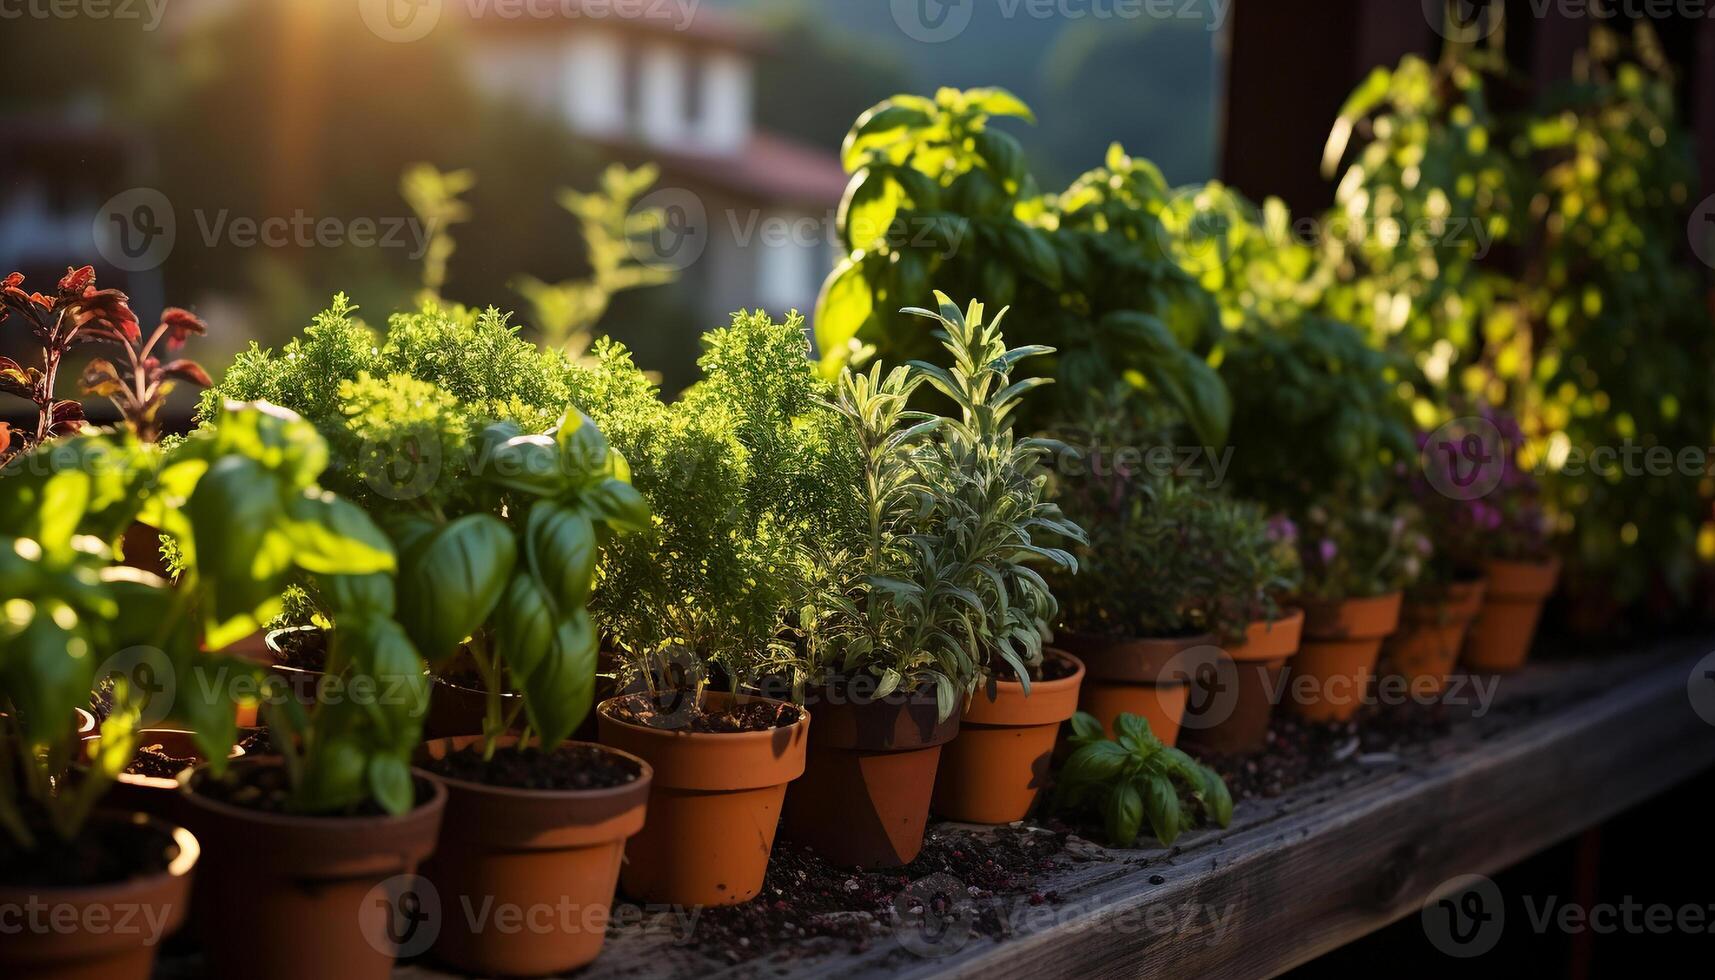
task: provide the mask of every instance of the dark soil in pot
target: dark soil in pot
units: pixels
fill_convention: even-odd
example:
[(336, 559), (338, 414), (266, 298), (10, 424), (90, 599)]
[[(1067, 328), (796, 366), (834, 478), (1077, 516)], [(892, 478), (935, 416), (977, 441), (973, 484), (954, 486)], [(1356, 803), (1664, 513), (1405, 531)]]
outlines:
[(714, 711), (697, 702), (693, 692), (683, 691), (649, 697), (637, 695), (613, 699), (606, 711), (615, 720), (648, 728), (699, 733), (729, 733), (758, 732), (791, 726), (803, 717), (803, 711), (794, 705), (762, 700), (722, 705)]
[[(1049, 681), (1066, 679), (1074, 675), (1078, 669), (1077, 663), (1062, 657), (1046, 656), (1041, 665), (1031, 673), (1031, 681)], [(1006, 663), (995, 664), (993, 672), (997, 680), (1014, 682), (1018, 680), (1017, 673)]]
[[(199, 773), (195, 783), (196, 796), (233, 806), (266, 814), (291, 814), (289, 807), (290, 782), (285, 769), (277, 765), (234, 767), (229, 778), (213, 779)], [(370, 800), (341, 813), (318, 815), (327, 820), (386, 816), (385, 812)], [(426, 779), (418, 778), (416, 782), (416, 804), (420, 806), (429, 801), (434, 792)]]
[(79, 887), (112, 883), (166, 871), (175, 851), (172, 834), (160, 825), (122, 822), (97, 823), (74, 840), (62, 841), (44, 821), (30, 820), (39, 846), (26, 850), (19, 847), (10, 834), (0, 834), (0, 888)]
[(327, 638), (322, 630), (310, 628), (277, 631), (270, 634), (274, 665), (300, 670), (319, 673), (325, 670), (327, 653)]
[[(103, 811), (93, 814), (77, 841), (60, 842), (42, 820), (25, 815), (36, 831), (40, 846), (24, 852), (8, 836), (0, 839), (0, 909), (23, 909), (47, 901), (53, 913), (49, 929), (31, 925), (28, 915), (5, 931), (0, 943), (0, 976), (52, 980), (149, 980), (162, 939), (177, 931), (184, 919), (191, 876), (200, 856), (197, 840), (186, 831), (140, 814)], [(66, 911), (81, 927), (65, 928), (58, 917)]]
[(535, 747), (498, 749), (490, 759), (483, 758), (480, 744), (474, 744), (444, 756), (426, 761), (423, 768), (439, 776), (500, 787), (535, 790), (564, 791), (602, 789), (620, 786), (635, 780), (641, 775), (641, 768), (631, 759), (614, 754), (592, 745), (570, 744), (549, 753)]

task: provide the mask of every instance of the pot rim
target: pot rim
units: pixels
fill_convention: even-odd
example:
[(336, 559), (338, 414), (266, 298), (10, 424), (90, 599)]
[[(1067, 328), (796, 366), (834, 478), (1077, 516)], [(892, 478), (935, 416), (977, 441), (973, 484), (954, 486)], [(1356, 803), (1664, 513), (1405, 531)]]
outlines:
[[(354, 831), (379, 829), (387, 825), (405, 821), (425, 810), (444, 808), (448, 792), (438, 777), (416, 765), (410, 768), (416, 778), (427, 783), (431, 789), (430, 796), (400, 815), (332, 816), (275, 813), (230, 804), (196, 792), (195, 777), (207, 771), (199, 767), (191, 771), (191, 775), (184, 778), (181, 787), (191, 805), (205, 808), (230, 819), (246, 820), (279, 828), (311, 829), (338, 826)], [(247, 756), (237, 760), (237, 767), (279, 766), (284, 764), (279, 756)]]
[[(732, 692), (709, 691), (704, 694), (733, 698), (742, 697), (748, 701), (761, 701), (789, 705), (798, 711), (798, 718), (790, 725), (780, 725), (757, 731), (731, 732), (701, 732), (671, 729), (662, 729), (638, 724), (616, 717), (607, 708), (614, 703), (628, 698), (648, 696), (646, 692), (619, 694), (603, 700), (595, 707), (600, 719), (619, 726), (628, 731), (659, 738), (705, 740), (720, 740), (724, 745), (747, 741), (772, 741), (779, 737), (776, 733), (808, 728), (812, 713), (805, 707), (791, 702), (759, 695), (742, 695)], [(626, 752), (604, 745), (602, 747), (629, 756)]]
[[(602, 744), (568, 739), (556, 747), (555, 751), (570, 746), (592, 746), (610, 754), (630, 760), (640, 767), (638, 776), (632, 780), (615, 786), (592, 789), (544, 790), (502, 786), (440, 775), (413, 765), (413, 770), (421, 772), (436, 782), (444, 794), (448, 788), (455, 788), (463, 792), (490, 794), (504, 798), (538, 800), (601, 800), (620, 797), (637, 791), (638, 786), (647, 787), (653, 782), (653, 768), (643, 759), (626, 751)], [(446, 746), (452, 749), (452, 743), (464, 741), (468, 744), (484, 737), (480, 735), (450, 736), (423, 742), (419, 750), (427, 754), (432, 746)], [(502, 735), (496, 742), (498, 748), (510, 747), (518, 741), (517, 735)]]
[[(155, 789), (176, 791), (181, 784), (178, 777), (165, 777), (126, 773), (118, 773), (113, 781)], [(163, 733), (193, 737), (198, 733), (184, 729), (164, 728), (157, 727), (139, 729), (133, 732), (134, 738), (141, 738), (150, 733)], [(249, 755), (236, 740), (227, 755), (227, 761), (245, 758)], [(98, 743), (101, 737), (97, 732), (84, 735), (80, 740), (80, 744), (86, 746), (93, 742)], [(197, 769), (208, 764), (207, 759), (189, 764), (182, 772)]]
[(119, 881), (81, 885), (42, 885), (18, 886), (0, 885), (0, 899), (9, 901), (12, 897), (50, 893), (67, 902), (73, 896), (83, 895), (94, 901), (109, 902), (123, 900), (135, 894), (152, 890), (162, 878), (182, 878), (190, 875), (201, 856), (200, 842), (189, 830), (175, 823), (137, 811), (98, 810), (85, 826), (86, 832), (94, 822), (103, 818), (147, 826), (152, 825), (169, 836), (178, 848), (178, 852), (161, 871), (133, 876)]
[[(1051, 646), (1045, 646), (1043, 650), (1045, 656), (1054, 655), (1071, 662), (1076, 668), (1073, 674), (1051, 680), (1031, 681), (1031, 697), (1040, 690), (1049, 694), (1079, 685), (1087, 674), (1087, 668), (1081, 659), (1066, 650)], [(1017, 690), (1022, 694), (1023, 683), (1017, 680), (1002, 680), (994, 678), (994, 682), (1000, 690)], [(977, 694), (986, 697), (985, 691), (988, 680), (978, 683)]]

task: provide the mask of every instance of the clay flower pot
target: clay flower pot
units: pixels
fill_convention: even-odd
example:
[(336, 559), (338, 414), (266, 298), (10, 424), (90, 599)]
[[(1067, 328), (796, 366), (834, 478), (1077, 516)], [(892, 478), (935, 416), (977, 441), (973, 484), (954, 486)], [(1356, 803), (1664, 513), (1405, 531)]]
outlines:
[(1167, 746), (1176, 744), (1189, 697), (1190, 685), (1194, 673), (1183, 654), (1198, 647), (1213, 647), (1217, 638), (1208, 634), (1167, 638), (1112, 638), (1073, 633), (1060, 636), (1058, 642), (1082, 660), (1088, 674), (1079, 695), (1078, 709), (1094, 715), (1112, 737), (1114, 720), (1122, 713), (1130, 713), (1146, 719), (1154, 735)]
[[(103, 805), (112, 809), (140, 812), (168, 822), (177, 822), (184, 819), (180, 779), (174, 777), (128, 773), (120, 773), (103, 797)], [(196, 742), (195, 732), (175, 729), (141, 729), (135, 733), (135, 745), (139, 748), (158, 745), (164, 754), (173, 758), (190, 760), (187, 770), (207, 761)], [(100, 734), (88, 734), (82, 740), (86, 757), (92, 757), (100, 742)], [(235, 744), (228, 755), (228, 759), (237, 759), (245, 754), (244, 749)]]
[[(260, 980), (292, 980), (310, 976), (335, 980), (387, 980), (394, 964), (396, 944), (410, 938), (393, 936), (386, 908), (374, 908), (383, 885), (391, 879), (413, 874), (421, 861), (433, 851), (447, 799), (446, 789), (419, 771), (419, 805), (401, 816), (326, 817), (276, 813), (236, 806), (196, 791), (206, 774), (199, 772), (188, 782), (183, 807), (187, 821), (203, 847), (203, 866), (195, 893), (195, 915), (209, 975)], [(233, 766), (235, 775), (252, 766), (279, 766), (278, 759), (247, 759)]]
[[(532, 976), (568, 972), (595, 960), (601, 949), (626, 840), (642, 828), (651, 784), (651, 767), (642, 760), (610, 748), (590, 746), (636, 763), (641, 773), (628, 784), (589, 790), (532, 790), (442, 777), (448, 798), (439, 847), (422, 872), (439, 899), (442, 922), (431, 951), (436, 958), (460, 970), (486, 976)], [(426, 742), (421, 751), (430, 758), (440, 758), (482, 741), (479, 735)], [(517, 742), (511, 736), (496, 740), (501, 752)], [(507, 927), (508, 916), (521, 916), (521, 926)], [(568, 742), (562, 748), (589, 744)]]
[(1542, 562), (1492, 561), (1485, 564), (1486, 592), (1481, 608), (1470, 628), (1462, 655), (1463, 664), (1474, 672), (1505, 673), (1520, 669), (1527, 659), (1544, 602), (1554, 590), (1561, 569), (1558, 557)]
[[(160, 942), (180, 927), (186, 915), (192, 873), (200, 854), (197, 840), (187, 830), (144, 815), (103, 812), (92, 817), (84, 834), (109, 845), (119, 836), (144, 827), (145, 839), (156, 838), (165, 850), (166, 869), (122, 880), (89, 885), (47, 887), (0, 885), (0, 909), (13, 910), (21, 918), (8, 922), (0, 948), (0, 975), (15, 980), (150, 980)], [(102, 928), (77, 929), (54, 928), (54, 918), (32, 923), (26, 910), (45, 907), (44, 916), (67, 917), (78, 923), (104, 923)]]
[(1407, 600), (1403, 606), (1399, 631), (1385, 641), (1382, 652), (1383, 673), (1403, 678), (1408, 691), (1415, 698), (1432, 699), (1439, 696), (1455, 666), (1468, 629), (1481, 605), (1485, 589), (1483, 580), (1450, 583), (1440, 595), (1430, 599)]
[(837, 685), (807, 692), (807, 703), (817, 722), (810, 733), (805, 774), (788, 788), (782, 832), (790, 839), (805, 843), (836, 866), (869, 868), (892, 867), (909, 863), (921, 848), (942, 747), (959, 733), (959, 713), (939, 722), (933, 686), (876, 699), (860, 686)]
[[(646, 824), (627, 846), (622, 882), (626, 895), (645, 902), (680, 905), (719, 905), (746, 902), (761, 891), (788, 784), (804, 773), (810, 716), (798, 708), (795, 723), (758, 732), (705, 732), (649, 727), (619, 719), (612, 711), (623, 698), (605, 700), (597, 709), (601, 742), (645, 759), (654, 770)], [(705, 709), (715, 713), (736, 703), (783, 704), (771, 699), (712, 692), (702, 695)]]
[(964, 712), (957, 737), (943, 747), (931, 808), (945, 818), (973, 823), (1000, 824), (1024, 819), (1046, 781), (1060, 726), (1078, 710), (1087, 668), (1068, 653), (1050, 649), (1045, 657), (1065, 662), (1074, 670), (1069, 676), (1032, 682), (1028, 697), (1018, 681), (996, 681), (992, 699), (986, 687), (980, 687)]
[[(279, 661), (287, 654), (283, 644), (288, 634), (301, 633), (320, 633), (319, 628), (311, 626), (302, 626), (270, 631), (265, 638), (265, 643), (272, 656), (266, 665), (269, 672), (282, 680), (290, 687), (296, 700), (307, 709), (312, 708), (318, 703), (319, 688), (325, 675), (325, 671), (291, 666)], [(254, 727), (255, 722), (250, 726), (243, 725), (243, 717), (241, 713), (239, 727)]]
[(1311, 603), (1307, 605), (1302, 648), (1294, 661), (1289, 692), (1294, 711), (1307, 720), (1320, 723), (1343, 722), (1353, 717), (1364, 700), (1379, 657), (1382, 642), (1398, 628), (1404, 593), (1395, 592), (1380, 596)]
[(1193, 682), (1192, 695), (1184, 723), (1182, 740), (1206, 753), (1229, 755), (1257, 752), (1265, 745), (1281, 679), (1288, 661), (1299, 652), (1305, 618), (1303, 610), (1291, 609), (1274, 621), (1260, 620), (1248, 624), (1242, 641), (1225, 645), (1211, 669), (1200, 671)]

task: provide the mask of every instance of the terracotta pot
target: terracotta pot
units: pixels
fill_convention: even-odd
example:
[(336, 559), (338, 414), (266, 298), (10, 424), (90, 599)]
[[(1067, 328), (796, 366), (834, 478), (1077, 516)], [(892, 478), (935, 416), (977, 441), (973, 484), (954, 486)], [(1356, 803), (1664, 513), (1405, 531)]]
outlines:
[(1465, 635), (1482, 602), (1485, 582), (1480, 580), (1450, 583), (1439, 597), (1407, 601), (1403, 605), (1399, 630), (1385, 641), (1382, 651), (1383, 675), (1401, 677), (1413, 698), (1432, 699), (1440, 695), (1456, 663)]
[[(127, 773), (120, 773), (103, 797), (103, 805), (115, 809), (140, 812), (171, 823), (184, 820), (180, 779)], [(188, 769), (207, 761), (196, 742), (194, 732), (170, 729), (141, 729), (135, 735), (137, 747), (160, 745), (165, 753), (175, 758), (185, 758), (194, 760)], [(99, 734), (90, 734), (81, 739), (86, 759), (92, 757), (100, 742)], [(235, 743), (228, 756), (229, 760), (243, 757), (245, 751)]]
[(892, 867), (909, 863), (921, 848), (942, 747), (959, 731), (959, 713), (939, 722), (933, 686), (876, 699), (859, 689), (841, 685), (807, 692), (806, 701), (817, 722), (810, 733), (805, 774), (788, 789), (782, 831), (788, 838), (806, 844), (836, 866), (869, 868)]
[(1382, 642), (1398, 628), (1404, 594), (1395, 592), (1381, 596), (1307, 603), (1303, 646), (1294, 661), (1288, 697), (1297, 715), (1316, 723), (1342, 722), (1351, 719), (1363, 703), (1378, 660)]
[(1079, 709), (1080, 689), (1086, 679), (1086, 666), (1064, 651), (1048, 650), (1045, 656), (1071, 663), (1076, 669), (1069, 677), (1032, 682), (1028, 697), (1018, 681), (995, 682), (993, 697), (981, 686), (966, 707), (957, 736), (943, 748), (931, 808), (945, 818), (973, 823), (1000, 824), (1024, 819), (1048, 778), (1051, 759), (1060, 728)]
[[(161, 939), (180, 929), (187, 912), (191, 877), (200, 855), (197, 839), (188, 831), (142, 814), (124, 815), (110, 811), (94, 814), (84, 833), (107, 838), (124, 822), (152, 827), (169, 851), (168, 867), (163, 871), (115, 882), (83, 886), (41, 888), (0, 885), (0, 909), (21, 910), (42, 908), (40, 923), (33, 927), (30, 917), (9, 923), (0, 946), (0, 975), (12, 980), (150, 980)], [(63, 917), (79, 923), (102, 923), (101, 927), (69, 930), (52, 926)]]
[[(418, 772), (419, 786), (429, 793), (415, 808), (402, 816), (324, 817), (269, 813), (231, 805), (195, 792), (203, 773), (192, 776), (183, 803), (187, 822), (204, 848), (203, 868), (195, 894), (195, 916), (209, 976), (278, 980), (315, 977), (331, 980), (387, 980), (394, 963), (396, 946), (411, 935), (395, 936), (388, 914), (387, 884), (414, 873), (420, 861), (433, 851), (448, 792), (427, 774)], [(246, 759), (233, 768), (280, 765), (279, 759)]]
[[(681, 905), (718, 905), (746, 902), (761, 891), (788, 784), (804, 772), (810, 717), (801, 709), (796, 723), (762, 732), (709, 733), (650, 728), (620, 720), (610, 710), (623, 699), (610, 699), (597, 707), (601, 742), (645, 759), (655, 769), (646, 824), (627, 846), (622, 882), (626, 895), (645, 902)], [(703, 700), (710, 711), (757, 700), (778, 706), (779, 701), (708, 691)]]
[(1189, 684), (1195, 675), (1194, 664), (1185, 654), (1200, 647), (1213, 648), (1217, 638), (1209, 634), (1166, 638), (1111, 638), (1072, 633), (1061, 636), (1058, 641), (1083, 661), (1088, 674), (1080, 692), (1078, 708), (1097, 717), (1111, 737), (1115, 720), (1122, 713), (1130, 713), (1146, 719), (1153, 734), (1167, 746), (1176, 744), (1189, 697)]
[[(439, 677), (433, 677), (431, 686), (429, 703), (423, 726), (423, 741), (429, 741), (482, 734), (487, 710), (487, 695), (484, 690), (454, 683)], [(521, 695), (506, 691), (501, 697), (503, 712), (510, 713), (519, 702)], [(517, 733), (525, 720), (521, 712), (511, 731)]]
[(1250, 623), (1241, 642), (1226, 644), (1212, 664), (1199, 664), (1182, 728), (1181, 741), (1205, 753), (1229, 755), (1251, 753), (1264, 748), (1286, 665), (1300, 650), (1305, 615), (1302, 610), (1292, 608), (1274, 621), (1261, 620)]
[[(529, 790), (444, 778), (448, 799), (441, 844), (423, 870), (442, 906), (442, 925), (432, 947), (434, 956), (459, 970), (484, 975), (532, 976), (571, 971), (594, 960), (601, 950), (626, 840), (643, 827), (652, 774), (648, 762), (603, 746), (604, 751), (629, 758), (641, 768), (640, 777), (625, 785), (595, 790)], [(426, 742), (421, 751), (432, 759), (482, 742), (479, 735)], [(517, 743), (511, 736), (496, 740), (502, 750)]]
[(1544, 562), (1491, 561), (1485, 564), (1486, 592), (1480, 611), (1470, 627), (1462, 655), (1462, 663), (1473, 672), (1504, 673), (1518, 670), (1526, 662), (1544, 603), (1556, 586), (1560, 570), (1560, 560), (1556, 557)]
[[(325, 675), (324, 671), (293, 667), (274, 661), (267, 663), (268, 671), (285, 682), (291, 689), (296, 700), (307, 709), (312, 708), (318, 703), (319, 688)], [(285, 655), (280, 640), (289, 633), (319, 631), (317, 627), (305, 626), (270, 631), (264, 639), (269, 652), (276, 657)], [(243, 725), (241, 716), (239, 727), (255, 727)]]

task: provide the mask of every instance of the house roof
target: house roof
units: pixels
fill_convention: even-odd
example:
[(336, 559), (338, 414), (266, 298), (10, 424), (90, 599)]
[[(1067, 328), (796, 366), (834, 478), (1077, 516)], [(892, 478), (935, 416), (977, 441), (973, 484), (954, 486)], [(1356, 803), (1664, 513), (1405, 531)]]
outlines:
[(710, 154), (664, 148), (630, 141), (611, 145), (623, 155), (657, 163), (665, 173), (684, 180), (710, 185), (738, 196), (763, 203), (828, 209), (839, 204), (849, 179), (834, 154), (773, 134), (756, 132), (742, 152), (735, 154)]
[(689, 43), (760, 53), (769, 47), (770, 35), (746, 21), (696, 0), (496, 0), (484, 5), (467, 5), (464, 14), (476, 28), (493, 31), (515, 30), (537, 32), (546, 29), (570, 29), (608, 27), (668, 38), (680, 38)]

